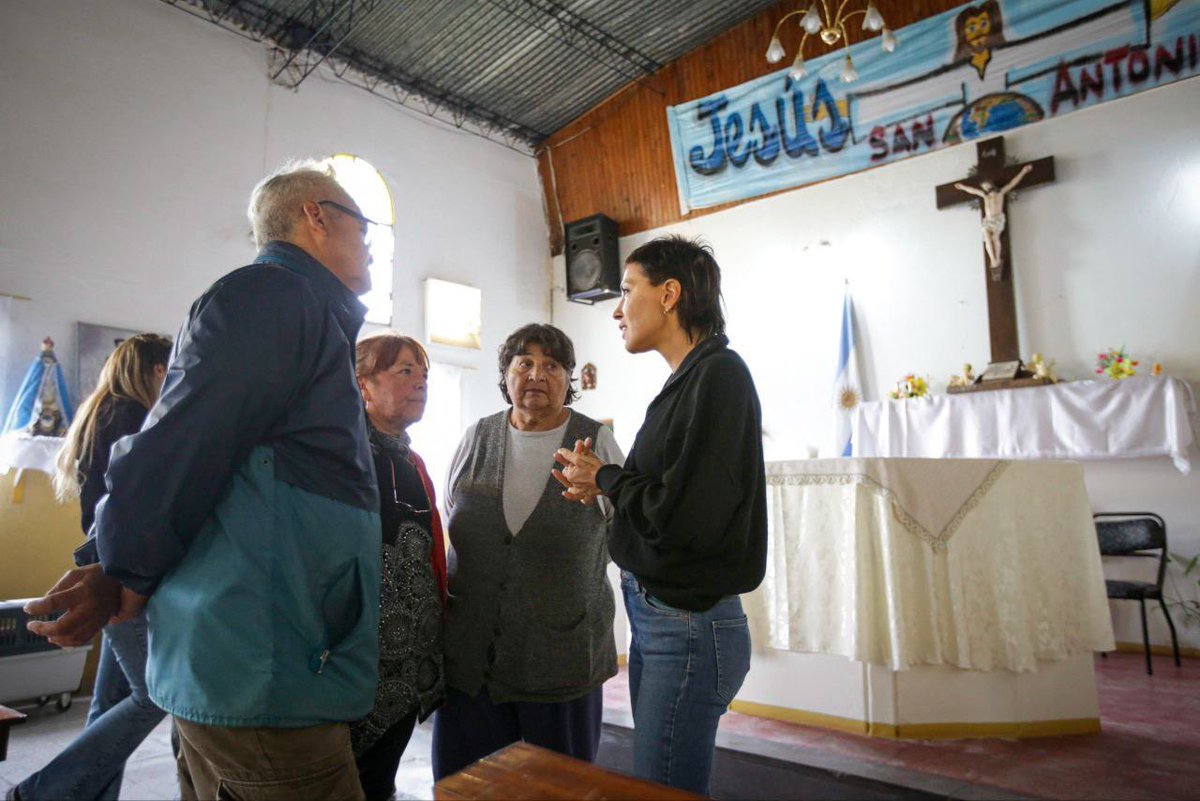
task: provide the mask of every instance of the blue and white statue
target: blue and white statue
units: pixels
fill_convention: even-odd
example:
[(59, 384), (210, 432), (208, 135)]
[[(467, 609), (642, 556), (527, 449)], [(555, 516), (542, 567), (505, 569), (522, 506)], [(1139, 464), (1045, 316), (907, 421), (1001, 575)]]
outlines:
[(65, 435), (73, 414), (69, 399), (63, 371), (55, 356), (53, 340), (48, 337), (43, 340), (41, 353), (29, 368), (5, 421), (3, 433), (17, 432), (40, 436), (61, 437)]

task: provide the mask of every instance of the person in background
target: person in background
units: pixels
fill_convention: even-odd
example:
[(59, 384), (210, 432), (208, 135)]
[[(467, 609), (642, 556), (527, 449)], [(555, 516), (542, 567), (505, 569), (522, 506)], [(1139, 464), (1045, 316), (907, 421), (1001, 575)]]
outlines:
[[(28, 801), (69, 798), (81, 801), (115, 801), (119, 796), (125, 762), (166, 714), (149, 699), (146, 686), (147, 626), (144, 614), (104, 627), (90, 710), (84, 730), (57, 757), (15, 786), (9, 797)], [(78, 410), (58, 454), (53, 484), (60, 503), (79, 498), (82, 532), (87, 535), (94, 521), (96, 504), (108, 491), (105, 482), (111, 448), (120, 438), (136, 433), (159, 396), (171, 351), (171, 340), (148, 332), (122, 341), (103, 365), (97, 386)]]
[(609, 545), (614, 560), (622, 569), (622, 587), (632, 633), (628, 673), (634, 721), (635, 775), (707, 796), (718, 721), (741, 686), (750, 664), (750, 636), (738, 594), (754, 590), (764, 577), (767, 545), (766, 490), (759, 400), (750, 373), (741, 358), (728, 347), (720, 290), (720, 270), (709, 248), (680, 237), (666, 237), (642, 245), (628, 256), (621, 286), (622, 298), (614, 311), (628, 353), (658, 352), (672, 372), (651, 405), (625, 465), (589, 452), (583, 442), (556, 452), (562, 470), (556, 472), (568, 501), (587, 501), (602, 493), (615, 509)]
[(557, 448), (578, 440), (592, 442), (607, 461), (623, 459), (610, 428), (566, 407), (577, 397), (572, 385), (575, 356), (572, 342), (561, 330), (549, 325), (529, 324), (511, 334), (499, 350), (500, 391), (509, 408), (479, 420), (466, 431), (450, 468), (447, 496), (448, 527), (451, 545), (446, 633), (447, 702), (435, 715), (433, 767), (438, 780), (513, 742), (523, 741), (593, 762), (600, 739), (603, 683), (617, 670), (613, 626), (615, 606), (605, 569), (609, 561), (606, 538), (611, 508), (605, 503), (564, 505), (559, 499), (558, 484), (547, 474)]
[(351, 725), (351, 741), (366, 801), (385, 801), (395, 794), (395, 775), (417, 720), (425, 720), (443, 700), (442, 625), (446, 585), (446, 565), (442, 527), (433, 486), (422, 458), (411, 448), (407, 428), (422, 418), (427, 400), (429, 358), (422, 344), (393, 330), (364, 337), (356, 346), (356, 373), (367, 416), (372, 454), (379, 485), (382, 549), (379, 682), (372, 711), (366, 718)]
[(361, 398), (354, 379), (355, 344), (367, 308), (356, 298), (370, 289), (370, 222), (329, 170), (314, 161), (289, 165), (260, 182), (251, 196), (249, 216), (260, 251), (253, 263), (224, 275), (196, 300), (182, 326), (161, 395), (140, 431), (114, 446), (108, 473), (109, 494), (97, 507), (93, 538), (76, 552), (77, 567), (25, 610), (34, 615), (65, 611), (56, 621), (30, 621), (29, 629), (62, 646), (85, 644), (108, 619), (126, 620), (145, 606), (150, 635), (147, 683), (152, 700), (173, 716), (180, 740), (179, 773), (182, 798), (363, 798), (347, 725), (371, 712), (378, 672), (380, 545), (379, 501)]

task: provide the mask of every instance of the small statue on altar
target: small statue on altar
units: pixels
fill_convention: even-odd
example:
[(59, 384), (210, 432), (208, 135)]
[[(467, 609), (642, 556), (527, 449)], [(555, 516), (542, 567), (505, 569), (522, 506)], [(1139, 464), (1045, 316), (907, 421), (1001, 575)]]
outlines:
[(973, 371), (973, 366), (969, 363), (963, 363), (963, 375), (955, 375), (950, 378), (949, 387), (967, 387), (975, 383), (976, 377)]
[(3, 433), (14, 431), (36, 436), (61, 437), (65, 435), (72, 413), (67, 394), (66, 384), (62, 369), (55, 356), (53, 339), (46, 337), (42, 343), (41, 351), (27, 372), (3, 426)]
[(1036, 378), (1041, 379), (1047, 383), (1056, 383), (1057, 379), (1053, 369), (1054, 361), (1046, 362), (1040, 353), (1033, 353), (1026, 367)]
[(978, 188), (962, 183), (954, 184), (955, 188), (980, 198), (983, 207), (982, 228), (982, 237), (994, 279), (999, 279), (999, 273), (1002, 267), (1002, 234), (1006, 226), (1005, 201), (1007, 194), (1017, 186), (1032, 169), (1032, 164), (1026, 164), (1009, 183), (998, 190), (990, 180), (983, 180)]

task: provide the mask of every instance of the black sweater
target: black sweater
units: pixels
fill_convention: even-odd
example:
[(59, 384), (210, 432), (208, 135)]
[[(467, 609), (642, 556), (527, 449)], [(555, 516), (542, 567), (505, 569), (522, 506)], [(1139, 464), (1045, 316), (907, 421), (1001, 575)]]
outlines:
[(84, 534), (88, 534), (94, 521), (96, 504), (108, 491), (105, 481), (105, 474), (109, 465), (111, 448), (121, 438), (138, 432), (149, 411), (137, 401), (123, 398), (105, 400), (98, 409), (92, 450), (90, 456), (85, 450), (78, 469), (82, 475), (80, 491), (81, 523)]
[(700, 343), (689, 353), (652, 402), (624, 467), (606, 465), (597, 473), (597, 484), (614, 505), (615, 513), (610, 532), (610, 552), (614, 562), (633, 573), (650, 595), (672, 606), (697, 611), (709, 610), (721, 597), (754, 590), (764, 577), (767, 545), (766, 495), (761, 433), (761, 409), (751, 375), (741, 358), (727, 347), (727, 337), (717, 335)]

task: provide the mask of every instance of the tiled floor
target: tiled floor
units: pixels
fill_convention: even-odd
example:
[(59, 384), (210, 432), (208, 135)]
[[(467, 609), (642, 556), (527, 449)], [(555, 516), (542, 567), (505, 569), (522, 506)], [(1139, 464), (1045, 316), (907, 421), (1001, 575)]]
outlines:
[[(1116, 654), (1097, 662), (1103, 732), (1095, 735), (1014, 740), (896, 741), (862, 737), (730, 713), (722, 720), (719, 745), (965, 799), (1025, 797), (1061, 799), (1192, 799), (1200, 797), (1200, 661), (1187, 659), (1179, 670), (1166, 657), (1155, 658), (1156, 675), (1147, 677), (1140, 654)], [(30, 710), (30, 721), (13, 729), (8, 761), (0, 763), (0, 792), (46, 762), (78, 731), (86, 711), (86, 698), (64, 714), (49, 708)], [(122, 799), (160, 799), (173, 797), (176, 790), (166, 724), (162, 725), (129, 761)], [(416, 730), (397, 777), (402, 798), (431, 798), (429, 755), (431, 734), (428, 722)], [(630, 721), (624, 672), (605, 687), (605, 720), (622, 725)]]
[(761, 743), (790, 747), (795, 760), (814, 765), (831, 758), (871, 766), (872, 770), (898, 768), (905, 773), (871, 772), (870, 778), (906, 784), (914, 772), (925, 777), (917, 787), (934, 792), (945, 786), (923, 783), (938, 777), (994, 788), (1025, 796), (1059, 799), (1200, 799), (1200, 661), (1185, 659), (1182, 668), (1176, 668), (1168, 657), (1155, 657), (1155, 675), (1147, 676), (1141, 654), (1120, 653), (1096, 660), (1103, 732), (1093, 735), (1004, 740), (889, 741), (816, 729), (731, 713), (722, 721), (721, 735), (738, 735)]

